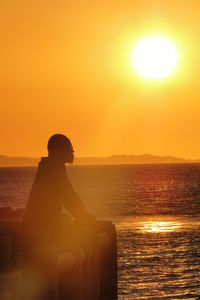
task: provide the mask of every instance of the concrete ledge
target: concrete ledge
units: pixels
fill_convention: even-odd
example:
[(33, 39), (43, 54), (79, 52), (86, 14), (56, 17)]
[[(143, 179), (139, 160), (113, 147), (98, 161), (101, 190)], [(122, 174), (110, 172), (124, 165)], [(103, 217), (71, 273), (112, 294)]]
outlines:
[[(6, 208), (0, 211), (0, 300), (15, 300), (21, 299), (30, 300), (54, 300), (62, 300), (66, 299), (77, 300), (117, 300), (117, 253), (116, 230), (112, 222), (104, 221), (96, 221), (89, 225), (82, 225), (64, 220), (61, 234), (58, 240), (53, 243), (40, 243), (28, 245), (28, 260), (24, 255), (24, 247), (19, 230), (23, 214), (23, 210), (14, 210)], [(25, 294), (30, 296), (24, 298)], [(35, 298), (32, 296), (35, 292)], [(28, 295), (31, 291), (32, 295)]]

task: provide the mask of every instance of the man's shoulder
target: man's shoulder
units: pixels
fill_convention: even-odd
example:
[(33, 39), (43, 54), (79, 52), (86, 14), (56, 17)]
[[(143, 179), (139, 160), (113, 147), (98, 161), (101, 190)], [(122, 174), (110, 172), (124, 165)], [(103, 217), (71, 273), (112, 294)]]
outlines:
[(54, 173), (62, 175), (66, 175), (66, 169), (64, 164), (60, 164), (53, 160), (49, 159), (49, 157), (41, 157), (41, 159), (39, 163), (39, 169), (40, 171), (44, 171), (52, 173)]

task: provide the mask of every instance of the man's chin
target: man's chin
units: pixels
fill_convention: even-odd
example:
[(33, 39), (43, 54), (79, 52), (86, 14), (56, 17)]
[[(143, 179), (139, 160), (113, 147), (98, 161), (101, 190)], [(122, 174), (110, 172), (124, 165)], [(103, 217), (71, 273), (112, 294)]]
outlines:
[(71, 158), (67, 158), (65, 161), (65, 163), (67, 163), (72, 164), (74, 160), (74, 157), (69, 157)]

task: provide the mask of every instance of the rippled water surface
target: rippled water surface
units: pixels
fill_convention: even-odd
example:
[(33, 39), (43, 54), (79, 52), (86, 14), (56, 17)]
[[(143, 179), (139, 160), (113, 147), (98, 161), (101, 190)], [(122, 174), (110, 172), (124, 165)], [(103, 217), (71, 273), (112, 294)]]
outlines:
[[(200, 166), (196, 164), (182, 164), (178, 165), (149, 165), (107, 166), (69, 167), (68, 174), (74, 186), (88, 208), (100, 219), (111, 219), (117, 225), (118, 241), (119, 283), (119, 299), (200, 299)], [(0, 206), (9, 205), (20, 207), (25, 205), (36, 170), (35, 168), (0, 168)]]

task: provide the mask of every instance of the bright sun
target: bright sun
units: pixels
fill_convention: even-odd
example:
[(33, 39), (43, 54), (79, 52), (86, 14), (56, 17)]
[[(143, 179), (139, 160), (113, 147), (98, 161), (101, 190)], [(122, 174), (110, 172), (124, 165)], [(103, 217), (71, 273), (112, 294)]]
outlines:
[(134, 51), (132, 59), (133, 64), (140, 76), (146, 79), (155, 80), (161, 79), (169, 75), (175, 68), (177, 64), (178, 58), (177, 51), (174, 45), (168, 40), (164, 38), (160, 37), (148, 37), (150, 38), (145, 38), (138, 42)]

